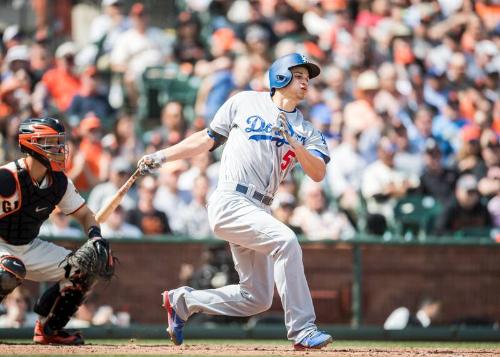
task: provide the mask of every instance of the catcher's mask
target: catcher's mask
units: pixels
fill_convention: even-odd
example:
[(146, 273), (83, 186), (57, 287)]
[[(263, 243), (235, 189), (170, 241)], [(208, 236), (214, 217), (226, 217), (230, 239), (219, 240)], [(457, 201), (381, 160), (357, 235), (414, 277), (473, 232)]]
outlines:
[(59, 120), (52, 118), (32, 118), (24, 121), (20, 124), (19, 131), (19, 144), (21, 151), (33, 156), (51, 171), (64, 171), (67, 149), (65, 142), (65, 130), (64, 126)]

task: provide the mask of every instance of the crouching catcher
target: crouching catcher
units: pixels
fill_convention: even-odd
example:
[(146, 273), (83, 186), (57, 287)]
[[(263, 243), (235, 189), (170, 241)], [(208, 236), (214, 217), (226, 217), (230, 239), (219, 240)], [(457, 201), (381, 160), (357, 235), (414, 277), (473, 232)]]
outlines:
[[(26, 158), (14, 161), (0, 167), (0, 301), (18, 286), (26, 279), (41, 282), (55, 282), (37, 301), (34, 310), (41, 316), (35, 325), (34, 343), (47, 344), (77, 345), (85, 343), (80, 331), (68, 331), (63, 329), (99, 279), (109, 280), (113, 276), (115, 259), (112, 254), (107, 241), (103, 239), (97, 222), (71, 181), (64, 173), (66, 153), (64, 125), (56, 119), (48, 118), (24, 120), (19, 127), (19, 144), (22, 152), (27, 154)], [(89, 239), (80, 248), (73, 252), (37, 237), (42, 224), (56, 207), (79, 222), (88, 234)]]

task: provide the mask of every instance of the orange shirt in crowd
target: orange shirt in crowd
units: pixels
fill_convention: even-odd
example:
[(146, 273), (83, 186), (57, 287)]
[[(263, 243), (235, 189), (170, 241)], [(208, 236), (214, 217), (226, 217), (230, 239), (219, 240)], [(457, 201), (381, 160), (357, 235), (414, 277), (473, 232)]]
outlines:
[(67, 110), (74, 95), (78, 93), (81, 84), (79, 77), (61, 68), (56, 67), (47, 71), (42, 77), (42, 81), (47, 88), (49, 93), (53, 99), (58, 109), (63, 112)]
[[(85, 158), (85, 165), (87, 169), (91, 172), (91, 174), (98, 178), (100, 177), (100, 163), (102, 159), (103, 155), (103, 149), (101, 143), (94, 143), (84, 138), (81, 142), (78, 149), (79, 153), (83, 154)], [(79, 191), (84, 192), (89, 192), (92, 188), (87, 179), (83, 171), (79, 176), (73, 179), (75, 186)], [(73, 166), (73, 162), (70, 160), (67, 165), (68, 172)]]

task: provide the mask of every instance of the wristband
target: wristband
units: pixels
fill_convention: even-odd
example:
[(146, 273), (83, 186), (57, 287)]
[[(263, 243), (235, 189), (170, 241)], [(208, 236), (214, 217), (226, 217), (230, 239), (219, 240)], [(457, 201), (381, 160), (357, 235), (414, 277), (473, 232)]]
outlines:
[(88, 231), (88, 237), (91, 239), (96, 237), (101, 238), (102, 238), (101, 230), (100, 227), (96, 226), (91, 226)]

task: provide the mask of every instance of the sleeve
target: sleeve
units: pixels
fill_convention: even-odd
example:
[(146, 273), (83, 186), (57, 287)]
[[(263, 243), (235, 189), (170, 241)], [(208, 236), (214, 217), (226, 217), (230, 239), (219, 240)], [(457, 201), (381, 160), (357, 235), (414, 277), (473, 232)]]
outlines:
[(327, 165), (330, 159), (328, 148), (325, 137), (323, 135), (319, 130), (313, 129), (311, 136), (306, 140), (305, 144), (305, 148), (309, 151), (314, 155), (323, 159)]
[(122, 65), (126, 64), (128, 56), (127, 43), (126, 44), (127, 38), (127, 36), (126, 36), (128, 32), (126, 32), (121, 34), (118, 38), (116, 43), (110, 55), (110, 60), (111, 64), (118, 65)]
[(223, 136), (228, 137), (235, 117), (237, 112), (237, 104), (242, 93), (240, 93), (233, 96), (226, 101), (219, 109), (216, 113), (210, 125), (210, 129), (214, 131)]
[(383, 194), (383, 186), (378, 174), (372, 167), (368, 167), (363, 173), (361, 184), (361, 191), (364, 198), (370, 198), (378, 194)]
[(71, 179), (68, 178), (68, 182), (66, 191), (61, 200), (57, 205), (61, 210), (61, 211), (67, 215), (73, 214), (75, 212), (79, 209), (85, 204), (85, 200), (83, 198), (79, 193), (75, 187)]

